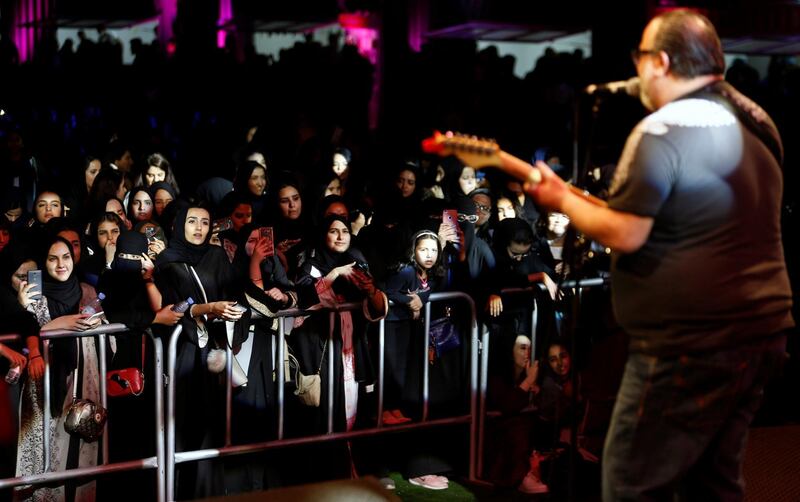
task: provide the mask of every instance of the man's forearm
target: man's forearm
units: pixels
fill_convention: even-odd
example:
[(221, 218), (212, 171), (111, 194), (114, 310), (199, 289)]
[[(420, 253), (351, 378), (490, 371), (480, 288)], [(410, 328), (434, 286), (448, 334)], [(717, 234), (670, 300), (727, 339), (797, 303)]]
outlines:
[(616, 251), (624, 253), (630, 253), (639, 249), (646, 241), (653, 224), (653, 219), (649, 217), (644, 217), (629, 213), (595, 205), (585, 199), (573, 194), (569, 194), (564, 197), (561, 210), (570, 217), (570, 223), (577, 229), (591, 238)]

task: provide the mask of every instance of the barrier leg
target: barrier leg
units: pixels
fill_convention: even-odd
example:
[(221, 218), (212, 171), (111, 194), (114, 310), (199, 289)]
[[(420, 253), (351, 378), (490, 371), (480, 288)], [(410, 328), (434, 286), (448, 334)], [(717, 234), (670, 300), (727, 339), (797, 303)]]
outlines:
[[(232, 411), (233, 371), (233, 359), (234, 355), (230, 344), (226, 343), (226, 384), (225, 417), (225, 428), (224, 445), (229, 447), (232, 443), (231, 429)], [(250, 336), (255, 336), (251, 332)]]
[(429, 366), (428, 355), (430, 340), (430, 302), (425, 303), (425, 312), (423, 346), (422, 366), (423, 370), (422, 387), (422, 398), (423, 402), (422, 421), (427, 421), (429, 409)]
[(157, 461), (156, 476), (157, 493), (156, 494), (158, 502), (164, 502), (166, 494), (165, 491), (165, 459), (166, 461), (164, 438), (164, 405), (163, 401), (164, 393), (163, 362), (163, 345), (161, 339), (154, 337), (148, 329), (148, 335), (153, 343), (154, 351), (154, 373), (155, 405), (156, 457)]
[(384, 405), (384, 392), (385, 370), (385, 319), (381, 319), (379, 322), (379, 341), (378, 352), (379, 356), (378, 365), (378, 391), (377, 423), (376, 428), (382, 428), (382, 416)]
[(488, 327), (484, 326), (484, 331), (481, 338), (480, 367), (479, 399), (480, 406), (479, 411), (477, 455), (477, 461), (476, 476), (481, 479), (483, 475), (484, 448), (485, 440), (486, 406), (486, 400), (488, 376), (488, 365), (490, 338)]
[[(107, 337), (104, 333), (97, 336), (98, 346), (97, 355), (99, 363), (99, 389), (102, 408), (108, 409), (107, 388), (106, 376), (107, 374), (106, 351), (106, 343)], [(101, 465), (107, 465), (109, 460), (109, 450), (108, 427), (104, 427), (102, 437), (102, 460)]]
[(329, 317), (329, 336), (327, 345), (328, 367), (328, 400), (327, 431), (330, 435), (333, 431), (333, 425), (334, 405), (333, 401), (334, 395), (334, 385), (337, 385), (334, 381), (334, 337), (334, 329), (338, 316), (336, 312), (331, 311)]
[(165, 474), (166, 484), (166, 498), (168, 502), (175, 501), (175, 384), (176, 370), (177, 342), (182, 330), (182, 326), (178, 324), (170, 336), (169, 343), (167, 361), (167, 377), (166, 422), (166, 461), (165, 466), (166, 470)]
[(276, 357), (277, 361), (275, 362), (277, 369), (276, 373), (277, 387), (277, 439), (283, 439), (284, 433), (284, 401), (285, 385), (284, 360), (286, 356), (284, 352), (285, 329), (284, 318), (280, 317), (279, 319), (279, 336), (275, 340), (277, 344), (276, 351)]
[(44, 472), (50, 471), (50, 436), (49, 425), (51, 420), (50, 401), (50, 395), (51, 391), (50, 384), (50, 341), (45, 339), (43, 342), (43, 358), (45, 366), (44, 372), (43, 383), (43, 438)]
[(469, 480), (473, 481), (477, 480), (476, 472), (477, 460), (478, 414), (478, 363), (479, 359), (478, 332), (475, 309), (473, 304), (471, 312), (472, 313), (471, 324), (471, 334), (470, 389), (471, 398), (470, 443)]

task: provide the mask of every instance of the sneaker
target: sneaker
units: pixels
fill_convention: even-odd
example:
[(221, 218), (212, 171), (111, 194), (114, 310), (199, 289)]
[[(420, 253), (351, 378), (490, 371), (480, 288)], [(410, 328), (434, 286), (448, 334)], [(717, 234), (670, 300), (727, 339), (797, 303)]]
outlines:
[(447, 489), (449, 485), (445, 477), (433, 475), (427, 475), (409, 479), (409, 483), (414, 485), (433, 490), (442, 490)]
[(538, 477), (531, 472), (529, 472), (522, 481), (518, 488), (518, 491), (528, 494), (541, 494), (550, 492), (548, 486), (541, 481)]

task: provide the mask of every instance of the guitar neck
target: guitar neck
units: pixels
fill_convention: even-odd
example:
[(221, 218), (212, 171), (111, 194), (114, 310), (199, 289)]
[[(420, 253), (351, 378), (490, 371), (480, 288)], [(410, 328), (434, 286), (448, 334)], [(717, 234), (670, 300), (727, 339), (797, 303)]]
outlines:
[[(500, 169), (524, 183), (537, 184), (541, 182), (542, 178), (541, 174), (537, 168), (530, 164), (504, 151), (500, 151), (498, 155), (501, 161)], [(607, 207), (607, 202), (594, 196), (587, 192), (571, 184), (567, 186), (571, 192), (599, 207)]]

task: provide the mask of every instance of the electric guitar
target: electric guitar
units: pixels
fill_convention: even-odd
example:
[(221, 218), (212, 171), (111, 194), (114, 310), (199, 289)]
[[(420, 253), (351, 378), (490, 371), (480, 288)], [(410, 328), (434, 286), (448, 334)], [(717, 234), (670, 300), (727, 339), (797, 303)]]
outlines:
[[(522, 160), (501, 150), (495, 141), (452, 132), (441, 133), (436, 131), (432, 137), (423, 140), (422, 147), (423, 152), (445, 156), (454, 155), (465, 165), (478, 169), (489, 167), (496, 167), (524, 183), (537, 184), (542, 181), (541, 173), (537, 168)], [(568, 185), (569, 189), (575, 194), (598, 206), (605, 207), (606, 202), (573, 185)]]

